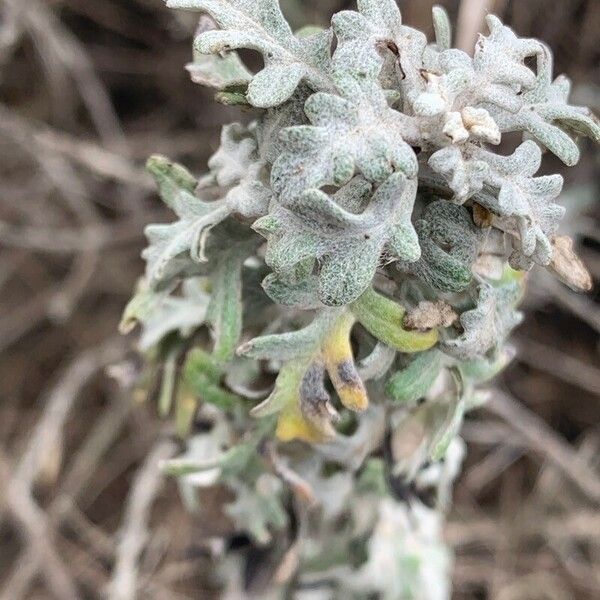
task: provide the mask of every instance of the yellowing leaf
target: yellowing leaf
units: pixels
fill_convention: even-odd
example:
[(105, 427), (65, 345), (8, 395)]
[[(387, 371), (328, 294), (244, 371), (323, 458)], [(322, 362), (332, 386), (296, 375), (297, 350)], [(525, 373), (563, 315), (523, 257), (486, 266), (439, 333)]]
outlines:
[(326, 435), (306, 419), (301, 413), (298, 402), (294, 402), (281, 412), (277, 423), (276, 434), (279, 439), (284, 442), (295, 440), (300, 440), (311, 443), (324, 443), (330, 436)]
[(399, 304), (382, 296), (370, 288), (353, 304), (351, 309), (357, 319), (371, 334), (384, 343), (404, 353), (414, 353), (428, 350), (438, 342), (439, 336), (437, 329), (427, 332), (407, 331), (403, 326), (406, 310)]
[(365, 387), (359, 375), (354, 362), (354, 358), (350, 340), (350, 334), (355, 322), (354, 316), (350, 313), (345, 313), (336, 322), (333, 328), (324, 341), (322, 348), (323, 357), (329, 376), (342, 403), (348, 409), (361, 412), (367, 409), (369, 401)]
[[(263, 417), (279, 413), (276, 434), (281, 441), (288, 442), (296, 439), (312, 443), (321, 443), (334, 436), (335, 431), (328, 418), (326, 405), (329, 398), (323, 398), (324, 411), (315, 410), (315, 402), (303, 412), (301, 388), (306, 386), (305, 378), (313, 367), (312, 361), (301, 361), (299, 362), (290, 362), (283, 366), (279, 374), (273, 393), (262, 403), (254, 408), (251, 413), (254, 417)], [(318, 397), (310, 400), (322, 400)]]

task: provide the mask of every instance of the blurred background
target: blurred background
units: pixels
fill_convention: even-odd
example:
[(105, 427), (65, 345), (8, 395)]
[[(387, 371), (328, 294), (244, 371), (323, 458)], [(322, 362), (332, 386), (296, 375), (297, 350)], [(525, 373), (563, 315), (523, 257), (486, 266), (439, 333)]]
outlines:
[[(237, 112), (214, 103), (211, 93), (193, 84), (186, 73), (197, 16), (166, 9), (162, 0), (0, 0), (0, 596), (1, 600), (93, 598), (143, 598), (167, 600), (213, 598), (203, 545), (205, 525), (184, 513), (174, 482), (158, 478), (154, 465), (173, 450), (159, 435), (168, 426), (158, 419), (153, 403), (127, 389), (136, 366), (132, 340), (118, 338), (117, 327), (121, 312), (142, 270), (143, 225), (172, 218), (160, 203), (142, 166), (150, 153), (163, 153), (199, 173), (216, 147), (221, 124), (240, 118)], [(530, 277), (526, 322), (515, 335), (518, 357), (496, 385), (499, 401), (469, 417), (464, 430), (469, 453), (445, 536), (455, 553), (455, 599), (543, 600), (597, 599), (600, 593), (600, 313), (598, 287), (588, 296), (578, 296), (540, 271)], [(535, 36), (547, 42), (555, 52), (557, 73), (566, 72), (574, 81), (574, 103), (600, 108), (600, 0), (442, 0), (458, 27), (457, 44), (471, 49), (487, 9), (500, 15), (522, 36)], [(563, 231), (573, 236), (597, 283), (600, 276), (600, 164), (598, 150), (589, 146), (580, 165), (567, 171), (564, 204), (570, 209)], [(283, 0), (284, 9), (293, 24), (326, 23), (332, 11), (353, 6), (345, 0)], [(405, 22), (431, 33), (430, 0), (400, 1)], [(563, 172), (562, 165), (548, 157), (545, 170)], [(211, 524), (226, 531), (227, 522)]]

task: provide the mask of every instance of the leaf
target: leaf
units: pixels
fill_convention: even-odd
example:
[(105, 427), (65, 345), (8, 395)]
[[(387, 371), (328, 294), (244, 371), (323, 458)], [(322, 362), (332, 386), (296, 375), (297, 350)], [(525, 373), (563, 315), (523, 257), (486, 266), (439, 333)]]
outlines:
[(303, 412), (301, 406), (301, 389), (305, 376), (311, 367), (309, 363), (295, 363), (289, 362), (281, 368), (273, 393), (262, 403), (253, 409), (251, 414), (256, 417), (263, 417), (275, 414), (279, 414), (276, 435), (280, 440), (286, 442), (298, 439), (310, 443), (320, 443), (336, 434), (330, 422), (333, 415), (328, 405), (328, 397), (323, 390), (319, 390), (319, 398), (314, 398), (321, 410), (312, 411), (309, 419)]
[(407, 404), (412, 404), (424, 397), (427, 392), (435, 382), (443, 366), (443, 355), (437, 350), (433, 350), (418, 354), (408, 365), (407, 367), (391, 376), (386, 385), (386, 392), (393, 400)]
[[(345, 51), (338, 56), (334, 55), (334, 65), (337, 59), (342, 57), (352, 65), (354, 70), (362, 63), (372, 62), (375, 57), (382, 66), (382, 82), (393, 89), (400, 89), (405, 92), (418, 85), (421, 78), (419, 71), (423, 68), (423, 57), (427, 44), (426, 36), (418, 30), (403, 26), (400, 11), (395, 0), (360, 0), (358, 3), (359, 13), (351, 11), (343, 11), (333, 16), (332, 23), (340, 45)], [(354, 64), (348, 57), (355, 57)]]
[(434, 172), (442, 175), (455, 195), (453, 200), (461, 204), (482, 190), (489, 172), (489, 166), (485, 160), (478, 159), (471, 154), (472, 146), (468, 145), (464, 147), (452, 145), (441, 149), (432, 154), (428, 161), (428, 165)]
[(197, 413), (199, 401), (197, 396), (190, 393), (181, 387), (177, 392), (175, 412), (175, 428), (177, 436), (181, 439), (185, 439), (190, 435), (195, 418)]
[(452, 44), (452, 28), (448, 14), (444, 8), (440, 6), (434, 6), (432, 10), (434, 28), (437, 46), (440, 51), (442, 51), (450, 49)]
[(511, 282), (496, 288), (489, 285), (480, 285), (476, 308), (461, 314), (460, 321), (465, 333), (453, 340), (443, 341), (440, 347), (443, 351), (463, 361), (484, 357), (489, 352), (499, 347), (515, 327), (521, 323), (523, 316), (514, 309), (520, 299), (521, 293), (521, 287), (519, 283)]
[(226, 390), (221, 386), (222, 370), (222, 363), (216, 357), (206, 354), (202, 349), (195, 349), (188, 354), (183, 370), (182, 383), (182, 392), (186, 395), (190, 395), (195, 399), (217, 407), (223, 410), (231, 410), (242, 405), (241, 399), (236, 395)]
[(524, 63), (526, 58), (541, 54), (542, 50), (542, 45), (538, 40), (518, 38), (510, 28), (504, 25), (499, 18), (493, 15), (488, 15), (485, 19), (490, 32), (488, 37), (481, 36), (476, 46), (473, 64), (475, 71), (485, 73), (487, 77), (497, 85), (503, 85), (517, 89), (534, 87), (535, 82), (535, 74)]
[(120, 328), (123, 333), (127, 333), (139, 322), (142, 327), (142, 334), (138, 343), (140, 350), (146, 351), (157, 345), (169, 334), (176, 331), (183, 337), (188, 337), (197, 329), (205, 323), (210, 297), (205, 291), (202, 279), (190, 279), (183, 283), (181, 296), (169, 295), (165, 292), (158, 293), (149, 288), (146, 283), (142, 283), (140, 288), (125, 309)]
[(185, 484), (195, 487), (209, 487), (215, 485), (221, 477), (221, 466), (225, 453), (222, 447), (228, 447), (231, 443), (231, 433), (229, 425), (223, 422), (218, 422), (210, 431), (197, 434), (186, 441), (186, 451), (176, 458), (164, 462), (160, 467), (163, 471), (172, 476), (181, 477)]
[(203, 32), (196, 38), (195, 47), (198, 52), (205, 54), (216, 54), (240, 48), (256, 50), (262, 54), (265, 62), (264, 68), (253, 77), (248, 87), (247, 98), (251, 105), (261, 108), (276, 106), (288, 100), (302, 80), (315, 89), (331, 89), (332, 85), (328, 72), (330, 56), (331, 32), (324, 31), (301, 37), (295, 36), (282, 14), (277, 0), (168, 0), (167, 5), (173, 8), (186, 8), (208, 13), (219, 26), (220, 30)]
[(306, 310), (324, 307), (318, 296), (318, 277), (311, 275), (309, 277), (298, 282), (289, 282), (274, 273), (272, 273), (263, 280), (262, 285), (265, 292), (273, 302), (283, 306), (294, 306)]
[(338, 418), (337, 412), (332, 406), (323, 382), (326, 371), (343, 405), (352, 411), (363, 412), (368, 406), (367, 392), (355, 364), (350, 339), (351, 332), (355, 322), (354, 317), (347, 311), (328, 311), (320, 314), (311, 325), (297, 332), (274, 335), (255, 339), (242, 346), (237, 352), (242, 355), (262, 359), (277, 359), (285, 361), (277, 379), (274, 391), (267, 399), (252, 410), (252, 415), (258, 417), (279, 414), (277, 436), (284, 441), (299, 439), (312, 443), (321, 443), (335, 435), (333, 424)]
[[(208, 55), (194, 51), (193, 62), (188, 64), (186, 68), (190, 74), (192, 80), (196, 83), (222, 91), (240, 88), (246, 88), (252, 78), (252, 74), (245, 66), (236, 52)], [(213, 20), (204, 14), (200, 19), (196, 32), (196, 36), (216, 28)]]
[(456, 400), (449, 403), (446, 417), (442, 425), (435, 434), (430, 443), (429, 456), (432, 461), (438, 461), (444, 458), (452, 442), (460, 432), (464, 419), (466, 404), (466, 400), (462, 397), (458, 397)]
[(160, 389), (158, 403), (159, 415), (164, 418), (170, 413), (176, 386), (177, 368), (177, 361), (179, 357), (179, 349), (177, 348), (169, 353), (166, 358), (163, 369)]
[(212, 331), (215, 342), (213, 352), (215, 359), (220, 362), (226, 363), (234, 356), (242, 331), (242, 274), (243, 264), (246, 258), (245, 253), (240, 253), (239, 249), (235, 248), (221, 256), (211, 276), (212, 287), (210, 304), (207, 311), (207, 320), (212, 326)]
[(426, 105), (438, 107), (434, 114), (450, 114), (462, 111), (465, 107), (478, 109), (485, 108), (495, 121), (497, 114), (506, 111), (516, 112), (522, 107), (520, 93), (535, 86), (535, 74), (526, 64), (526, 58), (543, 53), (542, 44), (536, 40), (519, 38), (495, 16), (489, 15), (485, 18), (489, 29), (489, 36), (481, 35), (476, 45), (473, 59), (462, 50), (450, 49), (448, 42), (451, 33), (444, 13), (434, 13), (434, 23), (436, 30), (444, 39), (443, 43), (438, 43), (438, 50), (443, 50), (436, 55), (428, 71), (442, 74), (429, 79), (430, 85), (419, 95), (419, 86), (413, 85), (409, 95), (414, 106)]
[(491, 359), (485, 358), (481, 358), (460, 362), (457, 366), (464, 380), (469, 380), (477, 384), (489, 382), (508, 366), (514, 357), (515, 351), (510, 348), (501, 348)]
[[(148, 168), (156, 179), (162, 198), (180, 219), (172, 224), (150, 225), (145, 229), (149, 244), (142, 255), (147, 260), (147, 278), (152, 288), (161, 287), (184, 268), (191, 269), (186, 262), (188, 257), (195, 263), (208, 262), (211, 246), (208, 238), (211, 231), (235, 213), (248, 218), (257, 218), (266, 213), (271, 196), (270, 192), (258, 179), (260, 172), (264, 166), (258, 157), (256, 142), (249, 131), (237, 123), (223, 128), (222, 146), (209, 162), (212, 173), (198, 184), (183, 167), (175, 165), (163, 157), (155, 156), (148, 161)], [(214, 183), (222, 187), (223, 198), (213, 201), (208, 186)], [(203, 200), (193, 193), (197, 189), (212, 201)], [(197, 274), (204, 274), (208, 270), (197, 267)]]
[(396, 171), (403, 173), (409, 180), (417, 175), (417, 161), (412, 149), (403, 139), (406, 127), (406, 118), (400, 113), (390, 108), (383, 92), (376, 82), (368, 80), (355, 85), (351, 97), (342, 97), (324, 93), (316, 93), (307, 100), (305, 110), (311, 124), (287, 128), (282, 132), (283, 152), (273, 165), (271, 180), (273, 189), (283, 203), (298, 197), (308, 190), (318, 189), (326, 185), (342, 186), (351, 180), (357, 170), (370, 182), (381, 183)]
[(326, 311), (317, 316), (311, 324), (297, 331), (287, 333), (258, 337), (240, 346), (237, 351), (239, 355), (259, 360), (275, 360), (288, 361), (310, 357), (322, 338), (324, 330), (331, 326), (331, 314)]
[(145, 231), (150, 246), (145, 249), (142, 255), (147, 262), (147, 278), (151, 287), (155, 287), (164, 279), (170, 262), (181, 254), (189, 253), (195, 261), (207, 260), (204, 251), (207, 236), (210, 229), (228, 217), (231, 210), (221, 202), (207, 202), (195, 196), (190, 189), (192, 180), (187, 177), (188, 173), (183, 168), (173, 164), (163, 157), (156, 156), (149, 159), (147, 167), (156, 179), (163, 201), (179, 216), (179, 221), (166, 225), (149, 225)]
[(470, 284), (473, 278), (472, 267), (484, 238), (483, 230), (476, 228), (468, 211), (464, 208), (443, 200), (433, 202), (427, 206), (421, 219), (415, 224), (422, 252), (420, 260), (411, 264), (397, 263), (397, 268), (402, 271), (411, 273), (431, 286), (441, 291), (458, 292), (465, 290)]
[(272, 539), (271, 529), (280, 530), (288, 524), (288, 516), (282, 505), (283, 486), (277, 477), (268, 473), (262, 473), (254, 482), (248, 483), (232, 480), (228, 483), (236, 495), (236, 501), (225, 505), (225, 512), (234, 522), (238, 531), (247, 531), (258, 545), (267, 545)]
[(234, 123), (223, 126), (220, 139), (220, 146), (216, 153), (209, 159), (208, 164), (211, 173), (210, 177), (221, 187), (226, 187), (238, 184), (247, 177), (248, 171), (254, 167), (259, 162), (257, 141), (249, 129), (239, 123)]
[(356, 299), (370, 285), (385, 248), (404, 260), (416, 260), (420, 253), (417, 236), (411, 222), (411, 218), (416, 192), (416, 182), (407, 180), (402, 173), (396, 173), (388, 178), (377, 190), (361, 213), (353, 213), (344, 206), (364, 205), (371, 187), (359, 178), (354, 180), (332, 197), (318, 190), (307, 191), (283, 206), (276, 207), (269, 216), (255, 223), (253, 228), (268, 238), (266, 261), (275, 271), (281, 286), (285, 285), (287, 273), (304, 260), (319, 260), (318, 297), (326, 306), (344, 306)]
[(597, 119), (589, 109), (568, 104), (572, 84), (566, 77), (560, 76), (553, 81), (553, 61), (551, 51), (543, 46), (543, 51), (538, 54), (538, 74), (534, 85), (522, 97), (523, 104), (518, 112), (506, 112), (498, 115), (496, 120), (503, 132), (526, 131), (569, 166), (577, 164), (581, 154), (571, 135), (583, 135), (600, 144), (600, 126)]
[(395, 0), (358, 0), (358, 8), (361, 14), (371, 23), (380, 30), (385, 30), (391, 35), (398, 35), (402, 21), (401, 13)]
[(511, 157), (503, 157), (487, 154), (486, 159), (491, 168), (488, 183), (499, 189), (497, 205), (492, 205), (482, 202), (485, 207), (501, 216), (514, 218), (519, 232), (519, 249), (523, 255), (542, 265), (547, 265), (552, 257), (552, 245), (550, 240), (558, 228), (559, 222), (565, 214), (564, 208), (553, 202), (561, 193), (564, 179), (559, 175), (532, 177), (541, 167), (542, 154), (540, 149), (533, 141), (527, 141), (520, 146)]
[(354, 363), (353, 351), (351, 345), (350, 336), (355, 320), (351, 313), (347, 312), (338, 319), (322, 344), (322, 352), (326, 368), (332, 383), (344, 406), (356, 412), (361, 412), (367, 409), (368, 403), (367, 392)]
[(403, 323), (406, 311), (401, 305), (380, 295), (371, 288), (364, 293), (357, 301), (352, 304), (351, 310), (361, 324), (373, 335), (379, 340), (401, 352), (410, 353), (421, 352), (430, 348), (438, 342), (438, 333), (436, 329), (425, 333), (404, 330)]
[[(479, 204), (500, 217), (508, 218), (512, 226), (510, 232), (516, 239), (521, 259), (515, 259), (519, 264), (528, 259), (547, 266), (552, 257), (551, 240), (565, 211), (554, 202), (562, 190), (563, 178), (559, 175), (533, 177), (541, 166), (542, 151), (534, 141), (526, 141), (518, 147), (512, 156), (500, 156), (480, 148), (470, 148), (462, 151), (457, 148), (450, 148), (438, 151), (429, 159), (429, 164), (435, 171), (444, 175), (462, 202), (473, 195)], [(502, 221), (495, 224), (502, 227)], [(482, 193), (484, 185), (488, 187)]]

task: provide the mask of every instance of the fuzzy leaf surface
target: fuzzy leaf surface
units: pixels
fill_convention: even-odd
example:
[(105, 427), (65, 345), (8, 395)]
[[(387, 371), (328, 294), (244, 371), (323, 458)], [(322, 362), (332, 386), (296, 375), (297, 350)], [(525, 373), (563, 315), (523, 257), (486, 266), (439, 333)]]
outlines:
[(206, 54), (216, 54), (242, 48), (256, 50), (263, 55), (265, 67), (250, 80), (246, 96), (251, 105), (261, 108), (276, 106), (288, 100), (303, 80), (315, 89), (331, 89), (331, 81), (328, 75), (330, 56), (331, 32), (325, 31), (302, 37), (295, 36), (280, 10), (278, 0), (168, 0), (167, 5), (174, 8), (185, 8), (201, 11), (210, 15), (221, 29), (202, 33), (195, 40), (196, 51)]

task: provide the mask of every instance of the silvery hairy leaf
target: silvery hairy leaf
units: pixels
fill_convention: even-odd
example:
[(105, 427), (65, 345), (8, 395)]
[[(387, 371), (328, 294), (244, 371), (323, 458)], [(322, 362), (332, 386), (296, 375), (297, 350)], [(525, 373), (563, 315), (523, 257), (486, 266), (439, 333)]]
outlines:
[(373, 79), (360, 83), (356, 82), (351, 98), (323, 93), (314, 94), (306, 101), (305, 110), (311, 124), (287, 128), (281, 133), (284, 151), (274, 164), (272, 172), (272, 186), (279, 198), (284, 202), (301, 194), (307, 190), (330, 185), (341, 186), (349, 182), (358, 170), (370, 182), (381, 183), (395, 171), (401, 171), (409, 178), (414, 178), (417, 171), (417, 162), (414, 153), (408, 144), (403, 141), (406, 121), (402, 114), (389, 107), (385, 94)]
[(564, 76), (559, 76), (553, 81), (553, 62), (552, 55), (548, 48), (542, 45), (542, 51), (538, 55), (538, 74), (534, 85), (522, 95), (522, 106), (518, 112), (501, 112), (495, 118), (503, 132), (523, 131), (536, 139), (569, 166), (576, 165), (580, 157), (580, 151), (572, 136), (583, 136), (591, 138), (595, 143), (600, 143), (600, 125), (597, 119), (587, 107), (571, 106), (568, 102), (571, 90), (571, 81)]
[[(176, 214), (180, 219), (174, 223), (163, 225), (150, 225), (145, 230), (150, 246), (142, 253), (147, 262), (147, 278), (151, 286), (158, 287), (175, 271), (179, 270), (180, 259), (189, 257), (195, 263), (208, 263), (208, 241), (212, 230), (235, 213), (247, 218), (256, 218), (266, 212), (271, 195), (268, 189), (261, 182), (258, 176), (263, 166), (256, 154), (256, 144), (251, 134), (237, 123), (223, 128), (222, 146), (210, 161), (211, 173), (201, 182), (197, 182), (186, 170), (162, 157), (153, 157), (148, 162), (148, 168), (157, 181), (162, 199)], [(214, 200), (206, 186), (214, 182), (221, 186), (222, 196)], [(205, 199), (200, 198), (197, 194), (203, 195)]]
[(355, 179), (332, 197), (319, 190), (308, 190), (272, 211), (269, 216), (255, 223), (254, 228), (267, 236), (269, 242), (265, 261), (279, 276), (291, 272), (299, 262), (310, 259), (319, 261), (318, 298), (326, 305), (340, 306), (350, 303), (360, 296), (370, 284), (385, 248), (394, 256), (410, 262), (420, 258), (418, 241), (411, 219), (417, 183), (406, 179), (402, 173), (396, 173), (388, 178), (371, 196), (372, 186), (362, 179)]
[(489, 285), (480, 285), (478, 293), (477, 303), (475, 308), (462, 314), (460, 320), (464, 333), (456, 339), (446, 341), (441, 344), (441, 350), (463, 361), (482, 357), (498, 348), (504, 341), (512, 330), (522, 322), (522, 314), (516, 311), (515, 307), (521, 297), (522, 291), (518, 282), (510, 282), (497, 287)]
[(125, 309), (120, 329), (125, 333), (131, 330), (138, 322), (141, 326), (142, 330), (138, 345), (141, 351), (146, 351), (157, 345), (161, 341), (170, 333), (177, 331), (183, 337), (187, 337), (205, 323), (210, 297), (205, 288), (203, 279), (189, 279), (182, 284), (181, 295), (169, 295), (168, 291), (156, 292), (148, 287), (143, 281), (139, 290)]
[(315, 89), (332, 89), (331, 81), (327, 74), (330, 57), (331, 34), (327, 31), (318, 32), (306, 37), (295, 36), (282, 14), (277, 0), (167, 0), (167, 5), (174, 8), (185, 8), (208, 13), (221, 29), (202, 33), (195, 40), (195, 47), (200, 53), (213, 54), (243, 48), (255, 50), (263, 55), (265, 67), (250, 80), (246, 96), (251, 105), (262, 108), (276, 106), (288, 100), (303, 80)]
[[(534, 177), (540, 168), (542, 160), (542, 151), (534, 141), (526, 141), (510, 156), (502, 156), (474, 146), (460, 150), (456, 147), (446, 148), (435, 153), (429, 160), (429, 166), (447, 179), (450, 186), (456, 193), (457, 200), (463, 201), (474, 196), (477, 202), (496, 215), (510, 220), (514, 234), (518, 239), (519, 252), (539, 264), (548, 265), (552, 257), (552, 239), (564, 214), (564, 208), (554, 202), (562, 192), (563, 178), (559, 175)], [(486, 193), (479, 193), (487, 186)]]
[[(231, 52), (207, 55), (199, 52), (195, 48), (193, 59), (186, 67), (193, 82), (221, 91), (246, 88), (252, 78), (252, 74), (243, 63), (236, 52)], [(214, 21), (206, 15), (202, 15), (195, 36), (216, 29)]]
[(411, 273), (434, 288), (442, 291), (457, 292), (465, 290), (470, 284), (473, 278), (472, 267), (484, 238), (484, 233), (475, 226), (469, 212), (464, 208), (440, 199), (428, 205), (422, 217), (415, 225), (419, 238), (422, 254), (421, 259), (412, 264), (398, 263), (398, 269)]

